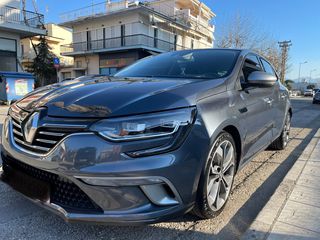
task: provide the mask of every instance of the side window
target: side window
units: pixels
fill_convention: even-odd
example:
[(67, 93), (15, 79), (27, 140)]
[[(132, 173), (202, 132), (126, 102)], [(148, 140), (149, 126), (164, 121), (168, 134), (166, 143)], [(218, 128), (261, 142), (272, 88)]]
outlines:
[(273, 75), (276, 76), (275, 72), (271, 65), (266, 61), (263, 59), (261, 59), (262, 64), (265, 70), (265, 72)]
[(245, 83), (247, 81), (250, 74), (255, 71), (263, 71), (263, 70), (259, 61), (257, 57), (258, 56), (252, 55), (248, 55), (245, 60), (242, 71), (243, 72), (243, 76), (241, 80), (241, 83)]

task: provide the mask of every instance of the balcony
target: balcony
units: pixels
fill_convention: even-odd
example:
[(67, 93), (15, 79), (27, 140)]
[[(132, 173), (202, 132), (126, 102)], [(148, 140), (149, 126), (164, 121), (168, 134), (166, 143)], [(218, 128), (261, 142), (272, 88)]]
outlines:
[(194, 29), (199, 31), (203, 33), (203, 31), (210, 32), (214, 32), (214, 25), (212, 24), (206, 19), (200, 16), (201, 15), (196, 16), (192, 15), (190, 9), (181, 9), (175, 8), (175, 13), (179, 20), (183, 23), (189, 26)]
[(89, 53), (94, 53), (116, 51), (120, 50), (137, 49), (145, 49), (161, 53), (162, 52), (166, 52), (175, 50), (179, 50), (186, 49), (182, 46), (163, 40), (151, 37), (147, 35), (139, 34), (135, 35), (131, 35), (122, 37), (111, 38), (98, 40), (94, 40), (89, 42), (84, 42), (74, 43), (66, 45), (61, 45), (61, 54), (65, 56), (70, 56), (81, 55)]
[(16, 32), (20, 33), (23, 37), (29, 36), (42, 35), (46, 34), (46, 32), (43, 28), (42, 24), (44, 21), (44, 15), (40, 14), (34, 12), (22, 10), (17, 8), (15, 8), (8, 6), (2, 6), (0, 9), (0, 28), (10, 31)]

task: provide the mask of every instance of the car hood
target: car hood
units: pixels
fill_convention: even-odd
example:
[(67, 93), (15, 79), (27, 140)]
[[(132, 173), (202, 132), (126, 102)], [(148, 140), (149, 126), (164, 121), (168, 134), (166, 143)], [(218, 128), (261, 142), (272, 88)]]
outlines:
[(41, 88), (29, 94), (15, 104), (20, 108), (30, 112), (43, 107), (48, 109), (48, 115), (54, 117), (82, 117), (80, 118), (122, 116), (143, 113), (159, 111), (170, 109), (192, 106), (196, 104), (196, 99), (204, 95), (211, 89), (210, 94), (213, 94), (212, 90), (215, 89), (215, 92), (225, 91), (224, 80), (222, 79), (207, 81), (180, 79), (113, 79), (109, 79), (89, 80), (84, 82), (74, 81), (51, 85)]

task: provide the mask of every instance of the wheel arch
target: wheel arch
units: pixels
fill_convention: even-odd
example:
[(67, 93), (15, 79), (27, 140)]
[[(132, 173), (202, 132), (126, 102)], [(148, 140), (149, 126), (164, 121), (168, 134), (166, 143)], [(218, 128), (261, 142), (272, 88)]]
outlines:
[(224, 127), (223, 131), (224, 131), (230, 134), (233, 138), (236, 146), (237, 158), (237, 171), (241, 160), (242, 152), (242, 142), (241, 138), (240, 133), (237, 128), (233, 125), (229, 125), (225, 127)]

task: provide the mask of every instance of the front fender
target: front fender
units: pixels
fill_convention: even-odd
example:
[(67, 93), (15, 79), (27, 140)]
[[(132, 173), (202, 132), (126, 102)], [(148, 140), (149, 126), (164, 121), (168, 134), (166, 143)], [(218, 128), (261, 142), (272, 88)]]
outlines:
[[(243, 116), (239, 111), (239, 100), (233, 97), (233, 92), (225, 92), (220, 94), (209, 97), (198, 102), (197, 107), (199, 116), (206, 131), (207, 131), (207, 135), (210, 140), (210, 149), (216, 139), (220, 133), (230, 126), (235, 128), (238, 131), (241, 141), (240, 143), (241, 153), (243, 153), (243, 143), (242, 139), (244, 139), (246, 135), (246, 129), (243, 125)], [(240, 155), (240, 160), (242, 157)]]

